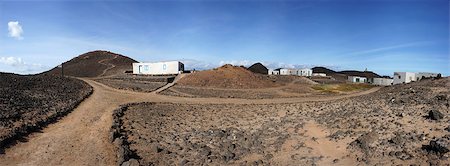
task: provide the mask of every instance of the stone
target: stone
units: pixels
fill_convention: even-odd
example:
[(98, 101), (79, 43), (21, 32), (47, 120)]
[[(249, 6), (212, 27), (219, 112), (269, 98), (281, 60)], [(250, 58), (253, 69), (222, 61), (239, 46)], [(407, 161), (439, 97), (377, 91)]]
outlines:
[(121, 166), (139, 166), (139, 164), (138, 160), (135, 159), (131, 159), (123, 163), (122, 164)]
[(442, 113), (436, 110), (430, 110), (428, 114), (428, 118), (432, 119), (433, 120), (439, 120), (443, 118), (444, 116)]

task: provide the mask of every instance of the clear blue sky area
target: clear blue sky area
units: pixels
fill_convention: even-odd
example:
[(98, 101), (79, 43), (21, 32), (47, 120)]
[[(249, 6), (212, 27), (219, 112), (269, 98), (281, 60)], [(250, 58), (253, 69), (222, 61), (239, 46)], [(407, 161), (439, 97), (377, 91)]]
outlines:
[(392, 75), (394, 71), (429, 72), (439, 72), (450, 76), (449, 37), (449, 0), (379, 0), (293, 1), (172, 1), (168, 2), (152, 1), (100, 1), (96, 2), (80, 1), (0, 1), (0, 71), (24, 74), (42, 72), (87, 51), (96, 50), (107, 50), (119, 53), (141, 61), (180, 60), (185, 62), (187, 68), (207, 69), (226, 63), (238, 65), (250, 65), (255, 62), (262, 62), (271, 68), (280, 67), (301, 67), (324, 66), (339, 70), (353, 69), (358, 70), (368, 69), (384, 75)]

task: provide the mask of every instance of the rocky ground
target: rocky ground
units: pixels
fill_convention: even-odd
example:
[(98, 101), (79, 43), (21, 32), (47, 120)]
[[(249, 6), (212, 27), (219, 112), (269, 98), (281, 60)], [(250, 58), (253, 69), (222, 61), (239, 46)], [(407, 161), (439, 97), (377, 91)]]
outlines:
[(112, 140), (122, 138), (123, 142), (115, 140), (116, 144), (124, 145), (126, 150), (121, 151), (127, 164), (138, 162), (143, 165), (292, 165), (329, 165), (333, 164), (344, 165), (449, 165), (449, 124), (450, 86), (448, 78), (438, 80), (427, 80), (416, 83), (387, 87), (369, 95), (332, 101), (289, 104), (243, 104), (192, 104), (146, 103), (130, 104), (121, 109), (121, 113), (115, 115), (116, 119)]
[(71, 78), (46, 75), (38, 75), (26, 76), (4, 73), (0, 73), (0, 152), (4, 149), (7, 144), (19, 139), (23, 136), (48, 124), (65, 115), (73, 109), (84, 99), (92, 93), (92, 87), (82, 81)]
[(94, 80), (97, 81), (108, 86), (118, 89), (129, 90), (140, 92), (150, 92), (155, 90), (167, 84), (172, 78), (172, 81), (174, 77), (172, 76), (166, 77), (168, 76), (160, 76), (162, 77), (156, 76), (146, 76), (126, 75), (122, 75), (120, 76), (110, 77), (98, 78)]

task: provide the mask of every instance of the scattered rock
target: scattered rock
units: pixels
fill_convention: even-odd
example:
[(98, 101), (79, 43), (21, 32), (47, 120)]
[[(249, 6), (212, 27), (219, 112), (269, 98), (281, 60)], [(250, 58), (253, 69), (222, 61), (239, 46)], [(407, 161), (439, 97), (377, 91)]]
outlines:
[(450, 148), (450, 135), (445, 136), (445, 137), (433, 140), (430, 141), (429, 145), (424, 146), (424, 147), (426, 150), (442, 154), (449, 152)]
[(442, 113), (437, 110), (430, 110), (428, 114), (428, 118), (432, 119), (433, 120), (439, 120), (443, 118), (444, 116)]

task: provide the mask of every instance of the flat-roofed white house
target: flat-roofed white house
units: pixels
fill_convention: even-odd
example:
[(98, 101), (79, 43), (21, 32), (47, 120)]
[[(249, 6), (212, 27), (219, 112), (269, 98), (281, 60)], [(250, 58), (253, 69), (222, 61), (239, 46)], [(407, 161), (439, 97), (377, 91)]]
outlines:
[(424, 78), (433, 78), (438, 77), (439, 73), (422, 72), (417, 72), (419, 73), (416, 73), (416, 80), (418, 81)]
[(172, 75), (179, 74), (183, 73), (184, 69), (184, 64), (178, 61), (167, 61), (163, 62), (153, 62), (133, 63), (133, 74), (138, 74), (157, 75)]
[(409, 72), (394, 72), (393, 84), (396, 85), (394, 84), (409, 83), (415, 81), (417, 81), (416, 74), (417, 73)]
[(393, 79), (389, 78), (373, 78), (373, 80), (372, 84), (382, 86), (389, 86), (393, 84)]
[(293, 69), (281, 68), (280, 71), (280, 75), (297, 75), (298, 71), (297, 69)]
[(348, 76), (348, 81), (352, 82), (353, 83), (365, 83), (367, 82), (367, 78), (366, 77), (354, 76)]
[(312, 76), (324, 77), (328, 76), (324, 73), (312, 73)]
[(305, 68), (303, 69), (298, 70), (298, 73), (296, 73), (300, 76), (309, 76), (307, 77), (312, 76), (313, 72), (312, 69)]

